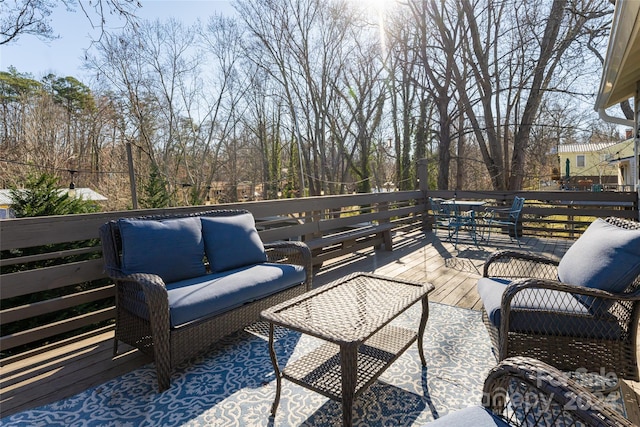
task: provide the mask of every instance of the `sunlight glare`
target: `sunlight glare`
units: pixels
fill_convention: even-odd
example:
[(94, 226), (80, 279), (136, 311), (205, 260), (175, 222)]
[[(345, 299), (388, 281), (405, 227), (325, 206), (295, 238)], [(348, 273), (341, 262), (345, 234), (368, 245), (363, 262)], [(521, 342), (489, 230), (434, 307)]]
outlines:
[(368, 15), (377, 20), (380, 47), (383, 57), (386, 57), (387, 53), (386, 30), (386, 26), (385, 22), (392, 9), (399, 6), (400, 0), (349, 0), (360, 7)]

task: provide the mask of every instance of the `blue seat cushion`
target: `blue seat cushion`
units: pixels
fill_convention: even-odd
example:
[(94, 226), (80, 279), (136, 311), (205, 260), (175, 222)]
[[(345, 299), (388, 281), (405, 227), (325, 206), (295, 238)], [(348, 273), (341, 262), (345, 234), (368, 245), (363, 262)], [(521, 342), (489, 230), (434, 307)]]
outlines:
[[(620, 337), (622, 332), (614, 316), (604, 312), (597, 319), (579, 299), (569, 293), (546, 289), (526, 289), (517, 293), (511, 302), (511, 314), (509, 330), (515, 332), (549, 334), (589, 338), (616, 339)], [(504, 279), (481, 278), (477, 284), (477, 289), (490, 321), (495, 327), (500, 328), (501, 320), (501, 308), (502, 296), (510, 282)]]
[(205, 251), (212, 272), (220, 272), (244, 266), (265, 262), (267, 258), (263, 244), (256, 229), (254, 217), (249, 213), (236, 215), (212, 217), (201, 216), (203, 234), (205, 246)]
[(122, 252), (121, 269), (125, 274), (140, 273), (149, 273), (158, 275), (167, 283), (173, 282), (206, 274), (206, 268), (204, 262), (204, 245), (199, 218), (191, 217), (162, 220), (126, 219), (118, 220), (122, 243)]
[(297, 285), (305, 281), (306, 275), (303, 266), (284, 264), (264, 263), (255, 265), (243, 267), (222, 273), (214, 273), (201, 277), (173, 283), (167, 286), (171, 321), (171, 326), (176, 327), (201, 318), (218, 315), (247, 303), (269, 296)]
[(485, 408), (480, 406), (473, 406), (458, 410), (450, 413), (426, 424), (430, 427), (434, 427), (438, 426), (447, 427), (465, 427), (469, 426), (478, 427), (509, 427), (509, 424), (504, 420)]
[(618, 227), (601, 219), (596, 219), (569, 249), (562, 258), (558, 266), (558, 276), (559, 280), (566, 283), (599, 289), (615, 293), (622, 293), (640, 273), (640, 230), (631, 230)]
[[(306, 273), (302, 266), (286, 264), (264, 263), (240, 268), (221, 273), (215, 273), (167, 284), (167, 288), (171, 327), (177, 327), (193, 321), (218, 315), (247, 303), (266, 297), (302, 283), (306, 280)], [(123, 306), (129, 311), (142, 318), (149, 320), (148, 308), (144, 302), (144, 296), (141, 290), (135, 296), (136, 301), (126, 300), (122, 301)]]

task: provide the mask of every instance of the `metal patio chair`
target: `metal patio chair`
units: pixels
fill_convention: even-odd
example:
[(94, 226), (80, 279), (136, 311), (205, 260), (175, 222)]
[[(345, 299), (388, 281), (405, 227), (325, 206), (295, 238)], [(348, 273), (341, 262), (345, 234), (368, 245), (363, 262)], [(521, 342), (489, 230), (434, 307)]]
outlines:
[(515, 238), (520, 248), (521, 246), (520, 238), (521, 236), (521, 230), (519, 229), (519, 225), (521, 214), (525, 200), (523, 197), (515, 196), (511, 208), (488, 208), (484, 217), (484, 221), (488, 230), (487, 243), (490, 241), (491, 229), (493, 227), (507, 228), (510, 238)]
[(459, 231), (464, 228), (468, 229), (472, 237), (475, 244), (477, 245), (475, 213), (473, 210), (467, 211), (461, 211), (454, 200), (449, 200), (447, 204), (443, 203), (443, 199), (429, 197), (429, 201), (434, 218), (434, 227), (436, 231), (440, 228), (447, 230), (447, 240), (454, 243), (454, 248), (457, 248)]

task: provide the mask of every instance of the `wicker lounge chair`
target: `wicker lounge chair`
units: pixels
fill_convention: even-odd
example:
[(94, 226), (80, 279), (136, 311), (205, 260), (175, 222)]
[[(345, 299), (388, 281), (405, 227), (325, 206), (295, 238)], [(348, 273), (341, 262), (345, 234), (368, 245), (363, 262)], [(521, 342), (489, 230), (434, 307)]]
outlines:
[[(117, 353), (118, 341), (126, 343), (151, 356), (155, 362), (160, 392), (169, 387), (171, 371), (178, 365), (209, 348), (221, 338), (258, 320), (262, 310), (310, 290), (312, 278), (311, 253), (303, 242), (280, 242), (263, 244), (258, 236), (253, 218), (248, 211), (234, 210), (218, 210), (191, 214), (181, 214), (126, 218), (104, 224), (100, 230), (106, 272), (116, 285), (116, 323), (114, 343), (114, 357)], [(197, 249), (193, 249), (193, 241), (197, 242)], [(204, 265), (205, 253), (209, 265)]]
[(521, 355), (533, 357), (565, 371), (581, 369), (596, 372), (614, 373), (623, 378), (638, 381), (637, 338), (640, 309), (640, 222), (615, 218), (595, 220), (559, 261), (536, 255), (517, 251), (503, 251), (492, 254), (485, 262), (483, 276), (478, 282), (478, 290), (483, 303), (483, 317), (499, 359)]
[(620, 427), (633, 426), (634, 424), (605, 404), (604, 400), (572, 380), (556, 369), (535, 359), (524, 357), (514, 357), (503, 361), (491, 371), (485, 381), (482, 405), (468, 408), (448, 414), (426, 425), (432, 427), (441, 426), (445, 427), (468, 426), (480, 427), (487, 426), (575, 426), (579, 425)]

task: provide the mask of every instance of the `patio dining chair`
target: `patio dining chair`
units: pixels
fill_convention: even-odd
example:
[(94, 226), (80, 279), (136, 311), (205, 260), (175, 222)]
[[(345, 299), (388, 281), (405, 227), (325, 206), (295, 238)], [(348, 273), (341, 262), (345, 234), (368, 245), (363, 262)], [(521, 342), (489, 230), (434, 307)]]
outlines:
[(483, 320), (489, 332), (498, 360), (514, 356), (529, 356), (543, 361), (565, 371), (585, 369), (589, 372), (615, 373), (617, 377), (636, 381), (640, 380), (637, 355), (638, 322), (640, 317), (640, 222), (612, 217), (594, 220), (560, 260), (518, 251), (499, 251), (489, 256), (484, 265), (483, 276), (476, 285), (483, 305)]
[(464, 228), (468, 229), (476, 245), (477, 244), (475, 214), (474, 210), (466, 211), (461, 211), (453, 199), (447, 201), (437, 198), (429, 197), (429, 201), (434, 218), (434, 227), (436, 231), (440, 228), (447, 230), (447, 240), (455, 242), (453, 247), (457, 249), (459, 231)]
[(484, 221), (488, 230), (487, 243), (489, 242), (491, 234), (492, 227), (506, 228), (510, 238), (515, 238), (520, 248), (521, 246), (520, 240), (521, 234), (521, 230), (519, 230), (519, 224), (522, 210), (525, 200), (523, 197), (515, 196), (511, 208), (488, 208), (484, 217)]
[(425, 427), (443, 427), (472, 426), (476, 427), (543, 426), (603, 426), (629, 427), (635, 425), (606, 403), (606, 399), (581, 385), (557, 369), (536, 359), (525, 357), (515, 357), (504, 360), (491, 370), (485, 380), (481, 404), (452, 412), (429, 423)]

